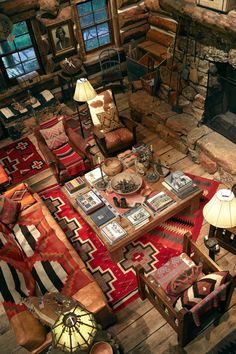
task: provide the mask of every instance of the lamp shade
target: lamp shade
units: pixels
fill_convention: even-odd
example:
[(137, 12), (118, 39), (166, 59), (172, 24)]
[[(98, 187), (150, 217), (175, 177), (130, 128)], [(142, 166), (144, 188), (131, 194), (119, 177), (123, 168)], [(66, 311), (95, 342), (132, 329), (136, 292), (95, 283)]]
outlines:
[(217, 191), (210, 201), (204, 206), (203, 211), (203, 215), (207, 222), (212, 225), (218, 228), (231, 228), (236, 226), (236, 199), (233, 192), (228, 189), (222, 189)]
[(98, 95), (90, 83), (86, 78), (81, 78), (77, 80), (74, 94), (73, 99), (78, 102), (87, 102), (87, 101), (92, 99)]
[(97, 328), (96, 323), (92, 314), (79, 306), (76, 307), (67, 312), (66, 312), (59, 316), (52, 329), (53, 341), (53, 345), (57, 348), (69, 353), (73, 353), (76, 351), (80, 350), (80, 351), (88, 349), (90, 347), (97, 332)]

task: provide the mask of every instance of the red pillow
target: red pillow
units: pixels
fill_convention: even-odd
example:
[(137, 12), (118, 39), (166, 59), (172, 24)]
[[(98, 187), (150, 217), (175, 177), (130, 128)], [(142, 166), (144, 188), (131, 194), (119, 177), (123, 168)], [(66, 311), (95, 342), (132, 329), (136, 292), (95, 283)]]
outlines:
[(171, 280), (167, 286), (166, 291), (170, 296), (177, 296), (185, 290), (189, 288), (194, 282), (196, 282), (199, 277), (202, 273), (202, 265), (197, 265), (199, 266), (194, 266), (185, 270), (181, 273)]
[(20, 209), (20, 203), (17, 202), (4, 196), (0, 196), (0, 221), (4, 224), (10, 227), (16, 223)]

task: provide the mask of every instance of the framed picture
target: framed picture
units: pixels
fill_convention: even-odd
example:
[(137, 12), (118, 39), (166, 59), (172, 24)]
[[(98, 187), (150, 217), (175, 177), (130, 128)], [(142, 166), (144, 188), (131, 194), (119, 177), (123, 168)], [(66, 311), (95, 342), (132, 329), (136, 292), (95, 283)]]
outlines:
[(53, 56), (56, 57), (62, 56), (75, 50), (76, 49), (76, 45), (75, 40), (73, 29), (73, 25), (71, 20), (68, 20), (55, 24), (49, 27), (48, 28), (49, 37), (51, 44)]

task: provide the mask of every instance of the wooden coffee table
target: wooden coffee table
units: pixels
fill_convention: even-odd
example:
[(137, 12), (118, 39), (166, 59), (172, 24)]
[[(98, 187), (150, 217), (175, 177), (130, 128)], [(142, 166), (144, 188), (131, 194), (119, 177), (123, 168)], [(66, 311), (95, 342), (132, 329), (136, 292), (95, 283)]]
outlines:
[[(76, 201), (76, 197), (80, 194), (90, 190), (89, 186), (77, 193), (71, 196), (65, 191), (67, 197), (70, 202), (83, 218), (91, 227), (105, 246), (109, 252), (110, 256), (115, 263), (123, 259), (123, 248), (146, 233), (150, 231), (159, 225), (173, 216), (188, 208), (191, 213), (199, 209), (200, 198), (203, 191), (200, 189), (196, 191), (187, 197), (183, 199), (179, 199), (176, 195), (166, 188), (164, 187), (162, 183), (164, 179), (160, 178), (158, 182), (148, 184), (149, 187), (154, 191), (160, 192), (163, 191), (170, 196), (176, 201), (165, 209), (159, 213), (154, 216), (150, 216), (150, 221), (146, 224), (135, 230), (135, 229), (129, 222), (129, 221), (121, 216), (117, 216), (116, 220), (117, 220), (126, 231), (127, 235), (122, 238), (118, 241), (111, 245), (106, 239), (101, 232), (100, 228), (93, 222), (89, 215), (86, 215), (84, 211), (77, 205)], [(147, 206), (147, 210), (150, 211), (148, 207)]]

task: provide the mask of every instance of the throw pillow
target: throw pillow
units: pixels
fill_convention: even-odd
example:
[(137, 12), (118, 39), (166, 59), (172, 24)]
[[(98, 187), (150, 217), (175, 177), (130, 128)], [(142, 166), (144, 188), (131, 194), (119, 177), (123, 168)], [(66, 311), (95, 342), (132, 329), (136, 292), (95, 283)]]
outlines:
[(118, 116), (116, 107), (113, 107), (109, 109), (108, 110), (101, 113), (98, 113), (97, 116), (99, 120), (101, 125), (101, 128), (105, 134), (116, 129), (119, 128), (123, 127), (123, 126), (120, 121)]
[(202, 272), (202, 265), (198, 265), (200, 266), (194, 266), (187, 269), (182, 272), (172, 279), (167, 286), (166, 291), (168, 295), (173, 296), (177, 296), (185, 290), (189, 288), (199, 277)]
[(59, 122), (50, 128), (42, 129), (41, 128), (40, 132), (44, 138), (46, 143), (50, 150), (53, 150), (59, 147), (68, 142), (68, 138), (65, 132), (64, 128), (63, 121), (59, 121)]
[(216, 289), (225, 282), (226, 276), (227, 278), (228, 272), (226, 271), (222, 271), (218, 272), (215, 272), (208, 275), (204, 276), (199, 280), (192, 285), (191, 287), (184, 291), (178, 299), (175, 305), (175, 310), (179, 311), (183, 308), (190, 309), (193, 307), (213, 291)]
[(11, 228), (14, 223), (15, 225), (16, 220), (17, 220), (20, 209), (20, 203), (17, 202), (10, 199), (5, 196), (1, 195), (3, 196), (0, 196), (0, 220), (2, 223), (7, 225)]

